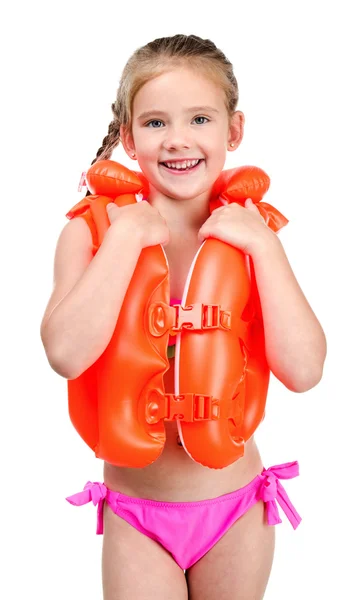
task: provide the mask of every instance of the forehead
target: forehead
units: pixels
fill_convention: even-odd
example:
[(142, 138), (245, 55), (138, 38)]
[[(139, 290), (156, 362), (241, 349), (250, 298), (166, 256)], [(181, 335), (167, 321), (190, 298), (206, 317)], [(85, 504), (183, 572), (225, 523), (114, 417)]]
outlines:
[(209, 106), (219, 112), (225, 111), (224, 93), (223, 89), (209, 78), (200, 73), (184, 67), (178, 67), (168, 72), (164, 73), (145, 83), (135, 96), (133, 104), (133, 116), (136, 120), (142, 113), (154, 110), (176, 113), (185, 111), (191, 107), (204, 105)]

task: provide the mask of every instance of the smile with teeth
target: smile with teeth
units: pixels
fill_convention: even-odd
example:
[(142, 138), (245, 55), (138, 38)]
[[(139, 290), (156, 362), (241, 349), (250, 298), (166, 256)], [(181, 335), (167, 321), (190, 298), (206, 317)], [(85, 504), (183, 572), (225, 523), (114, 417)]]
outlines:
[(160, 163), (166, 166), (168, 168), (179, 170), (187, 170), (192, 168), (196, 166), (202, 159), (198, 159), (194, 160), (189, 160), (174, 162), (166, 162)]

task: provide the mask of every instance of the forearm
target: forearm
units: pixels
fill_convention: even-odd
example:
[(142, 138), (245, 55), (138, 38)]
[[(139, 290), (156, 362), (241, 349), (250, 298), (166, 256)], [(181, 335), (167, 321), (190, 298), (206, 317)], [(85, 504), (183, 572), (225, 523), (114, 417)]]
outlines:
[(321, 326), (305, 297), (294, 275), (282, 245), (277, 236), (273, 234), (264, 238), (251, 255), (255, 271), (258, 290), (261, 302), (265, 334), (265, 342), (266, 356), (270, 369), (279, 380), (283, 382), (285, 386), (293, 391), (302, 392), (315, 386), (321, 379), (324, 361), (326, 356), (326, 339)]
[(107, 232), (101, 246), (81, 277), (72, 289), (54, 310), (46, 325), (45, 337), (47, 341), (48, 354), (55, 358), (51, 361), (57, 372), (69, 379), (75, 378), (93, 364), (106, 348), (112, 336), (125, 295), (137, 263), (141, 251), (141, 247), (136, 236), (125, 235), (114, 224)]

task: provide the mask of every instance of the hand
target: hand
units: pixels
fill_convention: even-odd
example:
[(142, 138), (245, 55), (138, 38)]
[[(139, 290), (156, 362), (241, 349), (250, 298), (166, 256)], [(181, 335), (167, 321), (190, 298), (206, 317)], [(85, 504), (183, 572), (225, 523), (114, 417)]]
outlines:
[(119, 207), (114, 203), (107, 204), (107, 213), (112, 227), (114, 223), (116, 228), (122, 227), (124, 231), (128, 231), (131, 236), (138, 236), (142, 249), (149, 246), (154, 246), (160, 244), (166, 246), (170, 239), (170, 233), (165, 219), (160, 214), (158, 210), (153, 207), (145, 200), (140, 202)]
[(202, 226), (198, 233), (198, 238), (200, 242), (207, 238), (212, 237), (227, 243), (239, 249), (247, 254), (252, 254), (260, 241), (275, 235), (266, 224), (258, 209), (249, 197), (245, 202), (245, 208), (237, 203), (233, 203), (220, 207), (213, 211), (211, 215)]

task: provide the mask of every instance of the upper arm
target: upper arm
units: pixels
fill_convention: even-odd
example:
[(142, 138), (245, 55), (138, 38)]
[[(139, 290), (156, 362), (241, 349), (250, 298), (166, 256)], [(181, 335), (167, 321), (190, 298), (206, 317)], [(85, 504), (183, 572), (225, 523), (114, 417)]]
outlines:
[(89, 227), (83, 218), (77, 217), (68, 222), (63, 229), (57, 242), (54, 260), (54, 275), (53, 290), (42, 319), (40, 331), (42, 338), (45, 325), (53, 311), (74, 286), (80, 278), (93, 258), (92, 243), (92, 236)]

